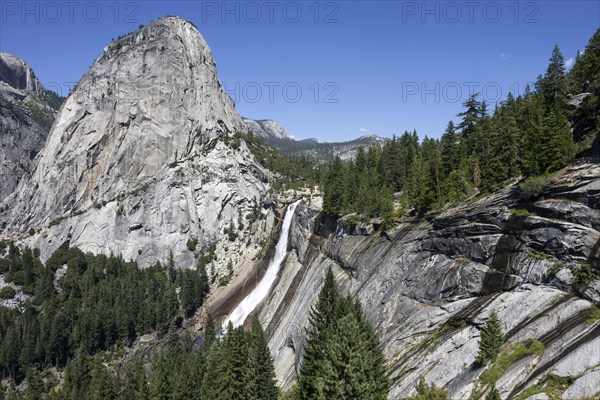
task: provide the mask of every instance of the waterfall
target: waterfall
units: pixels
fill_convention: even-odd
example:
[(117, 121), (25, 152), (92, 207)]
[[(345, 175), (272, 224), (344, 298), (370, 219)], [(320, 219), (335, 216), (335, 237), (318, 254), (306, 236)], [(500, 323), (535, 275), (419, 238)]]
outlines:
[(282, 225), (281, 231), (276, 248), (275, 255), (268, 268), (264, 276), (257, 286), (253, 289), (251, 293), (243, 299), (224, 322), (222, 326), (226, 329), (230, 321), (234, 327), (242, 325), (250, 313), (265, 299), (274, 283), (283, 261), (287, 253), (289, 230), (294, 212), (296, 207), (301, 200), (299, 200), (288, 206)]

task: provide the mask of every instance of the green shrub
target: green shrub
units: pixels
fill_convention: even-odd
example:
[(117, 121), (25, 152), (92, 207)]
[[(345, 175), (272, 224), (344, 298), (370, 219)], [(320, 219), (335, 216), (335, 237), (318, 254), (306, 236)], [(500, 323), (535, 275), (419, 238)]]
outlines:
[(0, 261), (0, 274), (2, 274), (10, 270), (10, 260), (6, 258), (1, 258)]
[(189, 251), (194, 252), (196, 249), (198, 243), (198, 239), (196, 238), (189, 238), (186, 244)]
[(407, 398), (410, 400), (451, 400), (446, 390), (441, 388), (437, 388), (435, 384), (428, 385), (424, 382), (423, 378), (421, 378), (416, 388), (417, 394), (414, 396)]
[(3, 299), (11, 299), (15, 297), (16, 293), (15, 289), (10, 286), (6, 286), (1, 289), (0, 290), (0, 298)]
[(567, 264), (563, 261), (556, 261), (551, 265), (549, 270), (552, 275), (555, 276), (557, 275), (560, 270), (567, 267)]
[(22, 286), (24, 283), (24, 272), (22, 271), (16, 271), (6, 275), (6, 280), (15, 284), (15, 285)]
[(29, 111), (32, 119), (42, 127), (46, 130), (50, 129), (54, 121), (54, 115), (52, 111), (48, 109), (36, 102), (30, 100), (25, 106)]
[(531, 257), (540, 260), (548, 260), (552, 259), (552, 256), (546, 253), (534, 250), (532, 250), (527, 254)]
[(219, 286), (224, 286), (228, 285), (231, 279), (231, 276), (227, 275), (226, 275), (219, 277)]
[(229, 226), (223, 229), (223, 233), (227, 235), (230, 242), (231, 241), (235, 241), (238, 237), (238, 235), (235, 228), (232, 219)]
[(525, 216), (523, 217), (535, 216), (536, 214), (526, 209), (511, 209), (511, 214), (514, 216)]
[[(197, 267), (198, 269), (202, 268), (206, 268), (210, 263), (216, 259), (216, 255), (215, 253), (216, 249), (216, 245), (214, 244), (209, 247), (207, 254), (201, 255), (197, 260)], [(211, 276), (215, 277), (214, 273), (211, 273)], [(211, 267), (211, 271), (213, 271), (214, 265), (212, 269)]]
[(600, 320), (600, 309), (597, 308), (596, 307), (587, 320), (587, 323), (591, 325), (592, 323), (593, 325), (596, 321)]
[(520, 185), (521, 191), (526, 198), (530, 200), (533, 200), (540, 196), (540, 195), (549, 184), (551, 182), (552, 176), (547, 174), (544, 175), (536, 176), (525, 179)]
[(550, 399), (560, 399), (564, 391), (570, 386), (571, 386), (575, 379), (573, 377), (567, 376), (563, 377), (549, 372), (548, 375), (536, 385), (530, 387), (517, 396), (514, 400), (525, 400), (536, 394), (543, 393), (547, 394)]
[(60, 224), (63, 218), (55, 218), (57, 219), (53, 219), (49, 224), (49, 228), (50, 227), (56, 226)]
[(493, 386), (487, 394), (485, 398), (485, 400), (501, 400), (500, 394), (498, 390), (497, 390), (495, 386)]
[(504, 373), (510, 366), (523, 357), (534, 354), (542, 355), (545, 349), (544, 344), (537, 340), (531, 339), (524, 342), (515, 344), (507, 348), (500, 353), (496, 362), (486, 371), (481, 376), (481, 382), (485, 384), (493, 385)]
[(595, 275), (591, 268), (591, 265), (588, 263), (582, 263), (579, 267), (574, 270), (574, 274), (578, 281), (579, 282), (584, 283), (588, 283), (592, 280), (594, 279)]
[(345, 220), (345, 224), (347, 228), (351, 228), (355, 226), (360, 223), (365, 222), (365, 217), (362, 215), (357, 214), (349, 216)]

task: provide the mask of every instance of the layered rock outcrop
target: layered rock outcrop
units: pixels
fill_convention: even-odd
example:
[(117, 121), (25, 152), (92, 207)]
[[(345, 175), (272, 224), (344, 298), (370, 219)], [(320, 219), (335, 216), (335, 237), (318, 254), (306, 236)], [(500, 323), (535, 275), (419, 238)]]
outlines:
[(600, 322), (596, 306), (600, 303), (598, 288), (600, 241), (598, 218), (600, 214), (600, 165), (584, 164), (563, 171), (537, 201), (524, 200), (516, 184), (474, 203), (422, 221), (405, 222), (392, 231), (362, 235), (306, 206), (298, 206), (291, 233), (291, 250), (281, 276), (260, 316), (269, 336), (279, 381), (286, 387), (292, 384), (298, 371), (305, 340), (304, 334), (310, 308), (318, 295), (326, 270), (331, 267), (343, 291), (358, 297), (381, 339), (390, 365), (393, 384), (389, 399), (404, 399), (413, 393), (419, 378), (448, 388), (451, 398), (468, 398), (475, 393), (483, 394), (490, 387), (477, 383), (484, 370), (473, 364), (478, 350), (479, 330), (493, 309), (498, 310), (509, 345), (532, 339), (540, 340), (546, 348), (543, 354), (524, 357), (509, 366), (495, 384), (504, 398), (515, 397), (529, 388), (546, 389), (549, 373), (568, 378), (572, 385), (562, 394), (565, 399), (583, 398), (600, 392), (600, 384), (590, 384), (600, 363)]
[(265, 174), (243, 144), (236, 151), (226, 144), (228, 137), (242, 128), (242, 120), (218, 79), (211, 51), (199, 32), (191, 23), (176, 17), (164, 17), (108, 45), (78, 83), (76, 88), (66, 101), (53, 127), (31, 178), (21, 183), (13, 196), (6, 201), (11, 209), (0, 217), (6, 225), (4, 233), (25, 232), (33, 228), (37, 233), (27, 241), (40, 249), (45, 258), (56, 248), (66, 242), (85, 251), (120, 254), (143, 265), (165, 260), (171, 251), (180, 266), (193, 266), (193, 254), (185, 248), (188, 239), (198, 239), (198, 249), (206, 248), (233, 219), (253, 208), (267, 188)]

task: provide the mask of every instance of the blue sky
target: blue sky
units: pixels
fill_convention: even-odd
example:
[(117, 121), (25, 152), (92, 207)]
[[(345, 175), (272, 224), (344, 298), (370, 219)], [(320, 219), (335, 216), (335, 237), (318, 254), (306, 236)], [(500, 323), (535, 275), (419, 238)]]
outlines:
[(0, 5), (0, 50), (12, 53), (27, 60), (43, 83), (66, 94), (70, 85), (77, 81), (111, 39), (134, 30), (139, 26), (163, 15), (178, 15), (195, 23), (211, 47), (217, 63), (218, 74), (242, 115), (257, 119), (275, 119), (297, 138), (317, 137), (329, 141), (347, 140), (366, 134), (389, 136), (416, 129), (420, 136), (440, 137), (449, 119), (455, 119), (470, 91), (482, 92), (490, 103), (504, 99), (509, 90), (521, 94), (526, 84), (545, 71), (553, 45), (558, 43), (566, 59), (574, 57), (600, 25), (600, 1), (287, 1), (31, 1), (3, 1)]

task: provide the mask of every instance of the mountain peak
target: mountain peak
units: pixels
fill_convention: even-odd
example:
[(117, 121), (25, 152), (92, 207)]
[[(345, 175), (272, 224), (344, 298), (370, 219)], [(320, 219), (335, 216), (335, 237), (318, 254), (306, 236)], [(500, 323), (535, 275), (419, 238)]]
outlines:
[(31, 92), (39, 92), (43, 91), (43, 86), (34, 73), (31, 67), (22, 59), (12, 54), (4, 52), (0, 52), (0, 81), (4, 82), (14, 89)]
[(244, 125), (246, 130), (251, 132), (253, 135), (267, 139), (271, 139), (294, 140), (292, 136), (277, 122), (273, 120), (265, 119), (259, 120), (255, 120), (247, 118), (243, 118)]
[[(233, 208), (228, 206), (229, 200), (242, 205), (262, 196), (264, 175), (246, 149), (233, 154), (220, 138), (242, 130), (243, 123), (231, 99), (225, 92), (218, 78), (212, 53), (199, 31), (190, 23), (178, 17), (163, 17), (111, 43), (82, 77), (61, 109), (31, 178), (22, 181), (16, 191), (15, 207), (7, 222), (9, 230), (26, 231), (32, 226), (49, 226), (55, 234), (52, 243), (63, 243), (68, 236), (72, 245), (79, 243), (94, 253), (114, 251), (147, 264), (182, 246), (180, 254), (189, 264), (191, 255), (185, 250), (185, 242), (192, 236), (212, 240), (223, 221), (229, 222)], [(188, 199), (173, 210), (160, 208), (162, 199)], [(132, 236), (143, 236), (136, 247), (123, 252)], [(196, 202), (215, 212), (204, 215), (196, 215)], [(42, 241), (38, 244), (43, 254), (50, 252), (54, 245)], [(66, 221), (55, 228), (56, 221)], [(143, 225), (143, 235), (136, 228)], [(113, 237), (120, 231), (118, 240)]]

